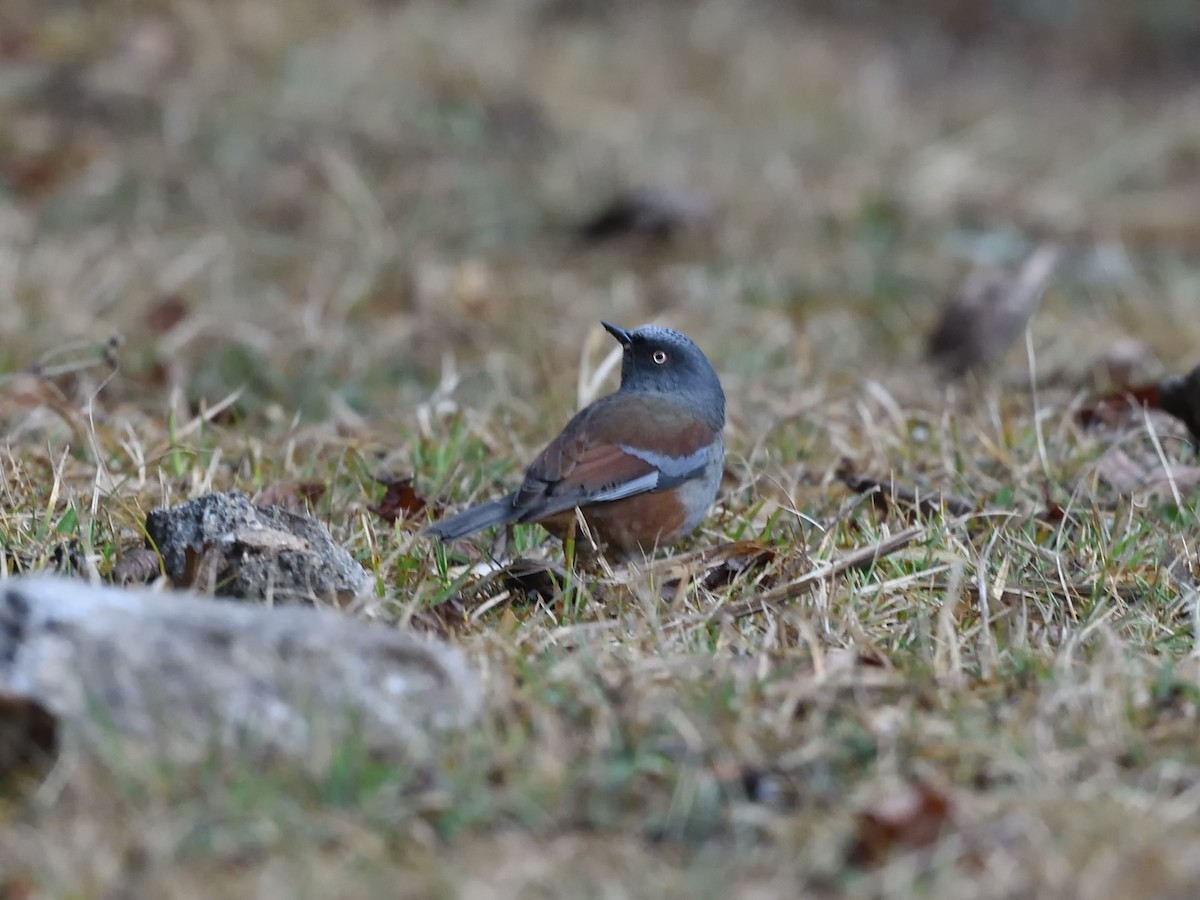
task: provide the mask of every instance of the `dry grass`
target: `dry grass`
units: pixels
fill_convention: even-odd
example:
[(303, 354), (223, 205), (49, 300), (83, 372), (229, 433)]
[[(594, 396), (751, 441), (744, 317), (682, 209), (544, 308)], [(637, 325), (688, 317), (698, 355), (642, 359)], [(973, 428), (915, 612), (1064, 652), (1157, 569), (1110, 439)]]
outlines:
[[(102, 574), (140, 541), (146, 510), (212, 489), (258, 490), (292, 480), (328, 486), (313, 510), (378, 578), (378, 595), (355, 614), (392, 622), (438, 620), (479, 665), (490, 693), (486, 718), (421, 777), (352, 754), (324, 780), (222, 764), (200, 774), (127, 771), (118, 759), (65, 762), (40, 789), (10, 797), (0, 844), (0, 895), (19, 896), (456, 896), (1191, 895), (1197, 886), (1197, 791), (1196, 496), (1131, 499), (1096, 472), (1110, 446), (1178, 463), (1189, 453), (1175, 424), (1136, 416), (1118, 430), (1082, 431), (1071, 416), (1109, 342), (1132, 335), (1152, 348), (1151, 372), (1190, 369), (1198, 346), (1200, 104), (1194, 90), (1098, 87), (996, 57), (939, 71), (863, 31), (753, 4), (654, 5), (610, 19), (542, 16), (538, 4), (233, 2), (163, 6), (130, 1), (115, 8), (13, 6), (0, 47), (0, 284), (4, 498), (0, 542), (10, 571), (69, 565)], [(455, 505), (496, 492), (571, 413), (605, 352), (599, 318), (632, 326), (653, 319), (684, 329), (711, 354), (730, 395), (729, 476), (716, 514), (678, 555), (629, 570), (581, 573), (549, 604), (473, 584), (470, 546), (440, 550), (419, 537), (417, 521), (388, 527), (370, 512), (379, 472), (412, 472), (425, 496)], [(976, 262), (1014, 264), (1044, 235), (1070, 248), (1029, 335), (989, 378), (947, 390), (920, 359), (938, 305)], [(619, 185), (673, 185), (713, 200), (713, 231), (671, 248), (573, 249), (562, 230)], [(880, 512), (838, 480), (842, 460), (888, 483), (965, 498), (972, 513), (923, 517), (912, 541), (868, 565), (809, 576), (914, 524), (898, 504)], [(761, 565), (727, 578), (706, 577), (730, 540), (770, 548)], [(515, 551), (561, 559), (535, 527), (514, 535)], [(946, 808), (921, 811), (919, 785)], [(1043, 522), (1047, 495), (1067, 513)]]

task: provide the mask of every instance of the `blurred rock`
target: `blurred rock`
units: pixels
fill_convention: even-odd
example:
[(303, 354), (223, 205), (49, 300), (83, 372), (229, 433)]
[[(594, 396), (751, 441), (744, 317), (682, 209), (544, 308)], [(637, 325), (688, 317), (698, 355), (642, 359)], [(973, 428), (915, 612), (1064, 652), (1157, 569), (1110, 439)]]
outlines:
[(216, 747), (271, 758), (299, 759), (324, 767), (349, 740), (366, 753), (412, 756), (431, 752), (435, 732), (468, 724), (479, 710), (480, 692), (476, 677), (455, 648), (405, 632), (363, 624), (339, 612), (298, 607), (262, 608), (183, 593), (162, 593), (93, 586), (74, 580), (44, 576), (8, 580), (0, 590), (0, 693), (25, 698), (46, 708), (59, 719), (66, 741), (110, 743), (115, 735), (164, 758), (182, 763), (205, 761)]
[(1038, 308), (1061, 256), (1061, 251), (1054, 245), (1038, 247), (1026, 260), (1017, 274), (1010, 276), (992, 272), (974, 273), (946, 306), (928, 341), (928, 354), (931, 360), (949, 375), (957, 377), (983, 367), (999, 358), (1022, 332)]
[(631, 238), (641, 239), (656, 244), (665, 243), (685, 232), (701, 231), (712, 224), (715, 212), (711, 203), (703, 197), (693, 194), (648, 187), (628, 190), (613, 196), (580, 222), (574, 230), (579, 244), (593, 245)]
[(341, 606), (353, 599), (369, 580), (366, 571), (345, 549), (335, 543), (323, 525), (308, 516), (273, 506), (255, 506), (243, 493), (211, 493), (175, 507), (154, 510), (147, 515), (146, 529), (149, 540), (162, 556), (165, 573), (176, 586), (194, 587), (224, 596), (278, 602), (308, 602), (331, 601)]

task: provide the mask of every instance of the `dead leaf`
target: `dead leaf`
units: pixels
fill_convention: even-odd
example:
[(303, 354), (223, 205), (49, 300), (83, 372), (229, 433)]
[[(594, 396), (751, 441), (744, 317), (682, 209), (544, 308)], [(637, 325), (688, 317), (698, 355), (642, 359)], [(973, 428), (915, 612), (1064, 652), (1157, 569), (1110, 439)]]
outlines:
[(17, 132), (32, 135), (25, 146), (6, 147), (0, 155), (0, 181), (11, 195), (22, 202), (33, 203), (43, 199), (58, 190), (81, 173), (95, 152), (89, 141), (76, 132), (70, 132), (56, 125), (50, 116), (39, 114), (18, 119)]
[(950, 299), (928, 340), (927, 352), (932, 362), (954, 377), (959, 377), (999, 358), (1022, 332), (1038, 308), (1061, 256), (1058, 246), (1048, 244), (1037, 248), (1025, 261), (1015, 277), (989, 272), (978, 272), (969, 277), (958, 293)]
[(17, 875), (0, 880), (0, 900), (31, 900), (35, 895), (35, 883), (28, 875)]
[(32, 42), (27, 25), (10, 22), (6, 19), (0, 19), (0, 58), (13, 61), (19, 61), (29, 54)]
[(855, 493), (869, 495), (872, 504), (881, 512), (887, 514), (894, 504), (915, 513), (921, 518), (945, 512), (957, 516), (967, 515), (975, 509), (974, 505), (965, 500), (935, 492), (920, 495), (917, 491), (898, 486), (893, 482), (886, 482), (860, 476), (854, 473), (848, 461), (843, 461), (835, 474), (839, 480)]
[(1165, 471), (1157, 455), (1151, 455), (1141, 460), (1120, 449), (1113, 449), (1103, 455), (1097, 462), (1095, 468), (1097, 477), (1122, 494), (1132, 495), (1138, 498), (1172, 498), (1176, 490), (1182, 495), (1194, 493), (1200, 488), (1200, 466), (1171, 463)]
[(746, 540), (727, 543), (716, 547), (668, 559), (663, 566), (658, 567), (656, 571), (660, 596), (664, 602), (672, 602), (681, 596), (690, 582), (695, 578), (704, 589), (715, 591), (734, 583), (738, 579), (769, 564), (775, 557), (775, 551), (758, 541)]
[(162, 573), (161, 558), (155, 550), (147, 547), (139, 547), (124, 553), (111, 569), (109, 577), (112, 582), (119, 585), (140, 584), (152, 581)]
[(1184, 375), (1168, 377), (1160, 382), (1130, 386), (1118, 391), (1103, 395), (1077, 411), (1076, 419), (1084, 428), (1099, 424), (1111, 426), (1117, 425), (1135, 409), (1154, 409), (1163, 411), (1181, 421), (1187, 428), (1195, 446), (1200, 450), (1200, 365)]
[(1183, 495), (1195, 494), (1200, 487), (1200, 466), (1191, 465), (1173, 464), (1168, 469), (1169, 475), (1165, 473), (1159, 475), (1153, 479), (1145, 486), (1144, 490), (1158, 496), (1172, 496), (1171, 485)]
[(173, 329), (188, 316), (190, 309), (186, 300), (178, 294), (170, 294), (161, 298), (149, 307), (142, 317), (143, 325), (147, 331), (154, 335), (162, 335)]
[(24, 372), (15, 374), (3, 384), (4, 390), (4, 398), (16, 406), (28, 409), (47, 408), (56, 414), (67, 426), (71, 431), (76, 445), (82, 447), (88, 446), (86, 438), (87, 434), (84, 421), (78, 411), (57, 386), (50, 380), (36, 373)]
[(1100, 425), (1112, 427), (1127, 418), (1134, 409), (1145, 408), (1157, 409), (1160, 405), (1160, 389), (1158, 384), (1132, 385), (1118, 391), (1101, 396), (1076, 412), (1076, 421), (1085, 428)]
[[(764, 567), (774, 560), (776, 554), (774, 550), (756, 541), (738, 541), (719, 548), (719, 558), (712, 561), (716, 563), (708, 568), (701, 581), (704, 588), (714, 591), (732, 584), (740, 578)], [(711, 561), (706, 557), (706, 563)]]
[(1143, 483), (1146, 477), (1146, 469), (1124, 451), (1119, 449), (1113, 449), (1103, 455), (1096, 463), (1095, 470), (1098, 479), (1106, 483), (1121, 493), (1131, 493)]
[(870, 867), (880, 865), (895, 853), (909, 852), (931, 846), (951, 820), (952, 806), (950, 799), (944, 792), (923, 781), (918, 781), (890, 795), (857, 815), (854, 838), (846, 854), (847, 863), (857, 867)]
[(190, 546), (184, 548), (185, 564), (182, 579), (174, 586), (208, 590), (216, 583), (218, 575), (225, 563), (225, 554), (218, 548), (209, 543), (198, 549)]
[(497, 633), (507, 636), (511, 636), (517, 631), (520, 626), (520, 620), (514, 612), (511, 607), (505, 607), (496, 628)]
[(57, 753), (58, 743), (58, 718), (40, 703), (30, 698), (0, 691), (0, 782), (7, 782), (15, 775), (19, 775), (32, 768), (35, 772), (51, 761)]
[(255, 506), (275, 506), (295, 512), (303, 512), (320, 502), (326, 491), (326, 485), (319, 482), (281, 481), (266, 486), (257, 492), (251, 499)]
[(5, 160), (3, 168), (3, 178), (13, 195), (25, 201), (35, 201), (57, 188), (73, 170), (72, 162), (60, 154), (44, 154), (40, 155)]
[(385, 493), (379, 503), (367, 508), (389, 524), (393, 524), (398, 520), (405, 520), (424, 511), (428, 504), (425, 498), (416, 492), (412, 485), (413, 475), (400, 478), (381, 478), (376, 481), (385, 486)]
[(580, 244), (598, 244), (632, 236), (645, 238), (657, 243), (664, 242), (687, 230), (697, 230), (711, 222), (714, 212), (710, 203), (698, 196), (655, 188), (636, 188), (615, 195), (582, 221), (574, 230)]

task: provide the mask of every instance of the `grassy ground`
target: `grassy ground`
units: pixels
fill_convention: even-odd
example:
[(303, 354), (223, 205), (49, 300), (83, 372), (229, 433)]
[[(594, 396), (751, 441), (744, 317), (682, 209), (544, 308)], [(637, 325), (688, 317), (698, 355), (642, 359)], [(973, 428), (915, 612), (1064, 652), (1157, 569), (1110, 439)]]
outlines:
[[(1000, 52), (953, 52), (923, 32), (887, 34), (756, 4), (635, 5), (609, 17), (559, 4), (237, 2), (163, 5), (130, 1), (115, 6), (6, 4), (0, 28), (0, 336), (4, 498), (1, 538), (9, 571), (69, 565), (102, 574), (138, 545), (146, 510), (215, 488), (300, 493), (290, 482), (324, 486), (311, 508), (377, 577), (377, 595), (353, 614), (438, 628), (476, 660), (489, 690), (486, 717), (422, 777), (352, 757), (325, 777), (228, 769), (186, 776), (123, 770), (119, 760), (63, 766), (41, 788), (8, 797), (0, 840), (0, 896), (793, 896), (843, 893), (948, 896), (1191, 896), (1198, 882), (1196, 496), (1133, 493), (1102, 464), (1116, 446), (1153, 468), (1190, 459), (1178, 425), (1144, 416), (1085, 432), (1071, 414), (1089, 392), (1106, 388), (1098, 361), (1115, 340), (1139, 339), (1146, 376), (1192, 368), (1198, 355), (1200, 97), (1184, 85), (1115, 79)], [(690, 543), (648, 565), (579, 575), (549, 603), (471, 576), (486, 540), (442, 551), (417, 535), (421, 520), (388, 525), (372, 512), (381, 473), (412, 474), (423, 497), (453, 507), (500, 491), (594, 388), (582, 380), (611, 348), (598, 319), (633, 326), (653, 319), (685, 330), (715, 361), (731, 403), (728, 474), (718, 508)], [(987, 377), (948, 389), (923, 362), (924, 338), (943, 300), (976, 264), (1014, 265), (1046, 235), (1069, 250), (1031, 330)], [(699, 194), (715, 207), (711, 228), (669, 247), (573, 247), (564, 229), (619, 188), (644, 183)], [(836, 477), (847, 459), (859, 475), (964, 500), (967, 514), (875, 508)], [(811, 573), (914, 526), (911, 542), (870, 564), (816, 579)], [(560, 551), (530, 527), (508, 549), (562, 563)]]

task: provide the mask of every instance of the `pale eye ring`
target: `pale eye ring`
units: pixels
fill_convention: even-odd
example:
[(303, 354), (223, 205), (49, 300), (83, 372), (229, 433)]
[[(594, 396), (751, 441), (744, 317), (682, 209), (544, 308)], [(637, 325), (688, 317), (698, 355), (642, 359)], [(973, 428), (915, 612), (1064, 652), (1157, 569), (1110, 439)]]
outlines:
[(652, 354), (652, 360), (657, 365), (664, 365), (668, 359), (668, 355), (666, 351), (659, 349)]

